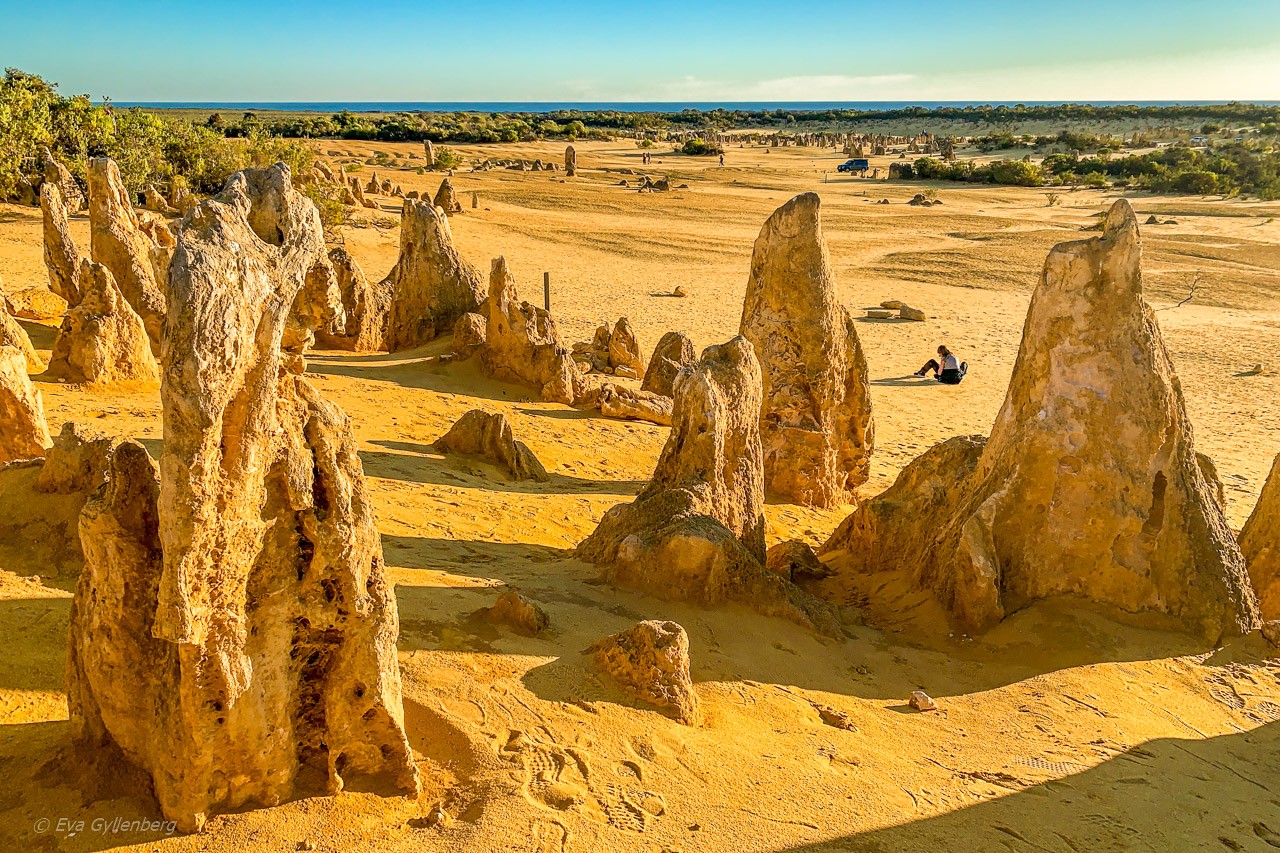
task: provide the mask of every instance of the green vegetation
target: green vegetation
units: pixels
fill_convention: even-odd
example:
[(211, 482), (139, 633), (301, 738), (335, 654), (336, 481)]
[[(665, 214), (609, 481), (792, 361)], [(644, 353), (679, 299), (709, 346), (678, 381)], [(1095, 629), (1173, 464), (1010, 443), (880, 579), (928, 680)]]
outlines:
[(717, 155), (723, 153), (723, 148), (716, 144), (708, 142), (700, 138), (690, 138), (685, 141), (680, 149), (683, 154), (699, 156), (705, 155)]

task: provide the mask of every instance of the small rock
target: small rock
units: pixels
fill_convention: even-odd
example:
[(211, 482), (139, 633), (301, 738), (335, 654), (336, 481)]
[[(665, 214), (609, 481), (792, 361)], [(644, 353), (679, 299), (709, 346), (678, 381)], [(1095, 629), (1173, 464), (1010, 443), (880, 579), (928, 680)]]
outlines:
[(903, 305), (898, 312), (901, 319), (917, 321), (925, 321), (928, 315), (922, 310)]
[(491, 623), (505, 624), (519, 632), (531, 636), (535, 636), (548, 627), (550, 622), (548, 614), (537, 604), (524, 596), (514, 589), (509, 588), (500, 595), (496, 603), (483, 611), (486, 619)]
[(825, 705), (814, 705), (821, 719), (824, 724), (847, 731), (858, 731), (857, 727), (847, 713)]
[(683, 298), (687, 296), (686, 290), (681, 286), (677, 285), (674, 289), (672, 293), (673, 296), (679, 298)]
[(912, 692), (909, 702), (909, 706), (919, 711), (928, 711), (937, 710), (937, 704), (928, 694), (921, 690), (917, 690)]
[(682, 723), (695, 726), (699, 718), (698, 700), (691, 681), (688, 638), (683, 626), (671, 621), (641, 621), (631, 628), (601, 640), (591, 646), (587, 651), (592, 656), (597, 669), (611, 677), (618, 685), (635, 697), (658, 707)]
[(905, 303), (899, 300), (894, 299), (890, 299), (881, 302), (879, 307), (893, 311), (894, 310), (900, 310), (905, 307)]
[(312, 851), (316, 849), (316, 846), (314, 842), (307, 840), (297, 842), (295, 849), (299, 851)]
[(788, 540), (774, 545), (766, 552), (766, 567), (772, 572), (792, 581), (801, 578), (825, 578), (829, 573), (827, 567), (819, 560), (811, 546), (799, 540)]

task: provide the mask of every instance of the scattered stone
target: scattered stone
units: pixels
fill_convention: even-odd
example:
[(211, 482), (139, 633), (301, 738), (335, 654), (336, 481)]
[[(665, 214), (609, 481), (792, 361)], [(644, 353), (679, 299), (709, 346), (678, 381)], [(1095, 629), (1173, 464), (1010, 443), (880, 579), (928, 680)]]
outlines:
[(673, 289), (672, 296), (678, 298), (685, 298), (687, 295), (686, 289), (682, 286), (678, 285)]
[(118, 382), (159, 382), (159, 370), (143, 321), (124, 298), (110, 272), (104, 265), (85, 259), (79, 277), (82, 292), (79, 304), (69, 310), (63, 320), (53, 346), (48, 372), (52, 376), (74, 383), (108, 384)]
[(48, 273), (51, 290), (66, 301), (69, 306), (74, 306), (80, 299), (78, 280), (80, 268), (80, 256), (69, 231), (68, 208), (56, 183), (47, 182), (41, 186), (40, 199), (43, 218), (43, 256)]
[(109, 270), (124, 297), (142, 319), (154, 350), (158, 349), (163, 329), (167, 305), (164, 291), (158, 281), (152, 259), (152, 251), (157, 245), (142, 229), (116, 165), (110, 158), (99, 157), (89, 160), (89, 212), (92, 259)]
[(632, 696), (657, 707), (678, 721), (687, 725), (697, 725), (700, 718), (699, 704), (690, 673), (689, 644), (686, 630), (676, 622), (648, 620), (639, 622), (631, 628), (598, 641), (587, 650), (597, 668)]
[(1273, 646), (1280, 648), (1280, 620), (1269, 620), (1262, 623), (1261, 628), (1261, 633), (1266, 640)]
[(4, 293), (4, 306), (6, 311), (14, 317), (42, 322), (60, 321), (67, 309), (67, 303), (64, 299), (45, 287), (33, 286)]
[(451, 346), (452, 351), (460, 360), (465, 360), (484, 348), (487, 340), (487, 320), (483, 315), (469, 312), (461, 316), (455, 324)]
[(0, 463), (44, 457), (51, 444), (40, 393), (33, 387), (28, 375), (26, 357), (20, 348), (0, 345)]
[(520, 633), (530, 636), (536, 636), (542, 631), (549, 627), (550, 619), (544, 609), (514, 589), (508, 588), (499, 597), (494, 605), (483, 610), (486, 620), (496, 624), (505, 624)]
[(386, 349), (385, 335), (394, 295), (393, 285), (390, 279), (371, 285), (355, 259), (344, 247), (334, 247), (328, 251), (329, 264), (332, 269), (343, 310), (343, 321), (326, 328), (317, 329), (315, 334), (317, 346), (356, 352), (378, 352)]
[(1152, 214), (1145, 220), (1145, 224), (1151, 225), (1160, 224), (1160, 220), (1158, 219), (1156, 215)]
[(537, 482), (547, 482), (550, 478), (544, 467), (529, 448), (522, 442), (514, 439), (513, 431), (504, 415), (476, 409), (466, 412), (433, 446), (437, 451), (479, 455), (506, 470), (514, 481), (533, 480)]
[(652, 394), (670, 397), (674, 397), (674, 384), (676, 376), (686, 367), (696, 364), (697, 358), (691, 340), (683, 333), (672, 331), (663, 335), (653, 353), (644, 374), (641, 390)]
[(818, 713), (821, 720), (825, 725), (851, 732), (857, 732), (858, 728), (851, 718), (846, 712), (821, 704), (814, 704), (814, 708)]
[(144, 186), (144, 208), (151, 211), (168, 215), (176, 213), (165, 198), (153, 184), (149, 183)]
[(481, 353), (481, 365), (490, 375), (499, 380), (527, 384), (539, 389), (543, 401), (572, 404), (585, 389), (586, 383), (568, 351), (563, 345), (551, 314), (544, 309), (519, 300), (514, 280), (503, 257), (494, 260), (491, 270), (486, 344)]
[(1241, 375), (1246, 376), (1254, 376), (1264, 374), (1264, 365), (1261, 363), (1257, 363), (1252, 367), (1244, 371)]
[(927, 320), (927, 314), (922, 310), (905, 305), (899, 309), (899, 318), (914, 321), (923, 321)]
[(278, 343), (295, 298), (325, 250), (318, 215), (310, 201), (293, 189), (287, 165), (234, 174), (220, 195), (197, 206), (186, 219), (173, 260), (169, 293), (177, 309), (164, 329), (162, 404), (165, 441), (158, 471), (140, 444), (124, 441), (111, 458), (107, 485), (84, 506), (80, 527), (85, 563), (71, 608), (67, 682), (71, 735), (89, 776), (116, 774), (129, 765), (148, 775), (163, 814), (184, 832), (197, 831), (212, 812), (337, 791), (362, 778), (378, 779), (380, 790), (417, 794), (417, 771), (404, 730), (396, 646), (396, 600), (385, 574), (379, 535), (349, 420), (302, 378), (286, 372)]
[(391, 303), (386, 326), (386, 347), (393, 352), (422, 345), (451, 330), (463, 314), (478, 312), (485, 297), (484, 284), (480, 273), (462, 258), (455, 248), (448, 220), (433, 204), (406, 199), (402, 216), (399, 257), (386, 282), (391, 292)]
[(1126, 612), (1157, 611), (1210, 641), (1251, 631), (1259, 619), (1243, 558), (1226, 521), (1212, 474), (1196, 454), (1179, 384), (1152, 310), (1142, 297), (1140, 236), (1129, 202), (1120, 199), (1106, 215), (1102, 236), (1060, 244), (1051, 251), (1029, 310), (1010, 388), (989, 439), (960, 436), (938, 445), (907, 466), (889, 490), (860, 506), (821, 549), (834, 576), (823, 583), (823, 593), (843, 599), (863, 594), (870, 606), (897, 611), (900, 603), (880, 600), (875, 591), (895, 587), (928, 591), (968, 634), (984, 630), (1037, 599), (1071, 595), (1105, 603)]
[(739, 333), (754, 344), (764, 378), (761, 424), (766, 489), (805, 505), (831, 507), (847, 501), (855, 488), (868, 480), (874, 436), (868, 368), (852, 319), (836, 298), (836, 287), (821, 226), (819, 196), (806, 192), (783, 205), (767, 220), (755, 244)]
[(881, 301), (880, 307), (891, 311), (900, 310), (905, 307), (905, 303), (899, 300), (893, 299)]
[(599, 407), (602, 414), (612, 418), (642, 420), (665, 426), (671, 426), (673, 399), (669, 397), (624, 386), (607, 383), (602, 386), (599, 396)]
[(921, 690), (916, 690), (911, 693), (909, 701), (909, 706), (918, 711), (933, 711), (938, 709), (936, 702), (925, 692)]
[(447, 215), (463, 213), (462, 205), (452, 185), (450, 179), (445, 177), (434, 197), (433, 203), (436, 208), (442, 208)]
[(611, 330), (607, 325), (598, 326), (591, 343), (581, 342), (574, 345), (572, 351), (575, 360), (585, 365), (587, 369), (607, 374), (639, 379), (643, 376), (645, 368), (641, 358), (640, 345), (634, 331), (626, 317), (621, 317)]
[(789, 581), (801, 579), (820, 579), (828, 576), (829, 570), (819, 559), (811, 546), (799, 540), (788, 540), (774, 545), (767, 550), (765, 564), (769, 570)]
[(881, 308), (866, 308), (865, 312), (867, 319), (890, 319), (894, 316), (892, 310)]

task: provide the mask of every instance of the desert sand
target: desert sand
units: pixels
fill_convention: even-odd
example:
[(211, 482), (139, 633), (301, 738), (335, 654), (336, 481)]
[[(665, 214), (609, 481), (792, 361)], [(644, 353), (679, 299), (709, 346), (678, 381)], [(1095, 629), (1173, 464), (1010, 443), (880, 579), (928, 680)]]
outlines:
[[(985, 850), (1272, 849), (1280, 846), (1280, 661), (1256, 634), (1217, 649), (1068, 601), (1043, 602), (1017, 613), (980, 640), (894, 624), (855, 628), (840, 642), (732, 605), (708, 610), (615, 590), (570, 554), (609, 507), (634, 495), (650, 474), (669, 430), (652, 424), (606, 420), (484, 377), (475, 362), (439, 364), (448, 337), (418, 349), (376, 356), (313, 351), (307, 373), (352, 418), (398, 600), (406, 727), (424, 782), (417, 801), (357, 791), (211, 818), (201, 835), (168, 835), (153, 801), (132, 795), (90, 801), (62, 758), (69, 742), (63, 664), (77, 557), (50, 545), (75, 517), (56, 496), (30, 496), (31, 471), (9, 472), (0, 503), (0, 850), (387, 850), (654, 851)], [(1117, 193), (1065, 189), (1050, 207), (1043, 189), (938, 185), (939, 207), (906, 205), (924, 186), (835, 176), (838, 151), (729, 148), (724, 169), (714, 159), (659, 154), (643, 169), (640, 151), (626, 141), (576, 144), (579, 175), (501, 170), (451, 176), (465, 210), (449, 219), (459, 252), (481, 270), (503, 254), (525, 299), (540, 303), (543, 272), (551, 273), (551, 310), (567, 341), (589, 340), (596, 325), (628, 316), (647, 354), (666, 330), (685, 331), (698, 349), (736, 335), (753, 241), (767, 215), (798, 192), (818, 191), (841, 301), (853, 314), (892, 297), (926, 309), (927, 322), (856, 320), (870, 369), (877, 438), (865, 497), (881, 492), (913, 457), (951, 435), (988, 432), (1005, 394), (1033, 285), (1049, 248), (1090, 228)], [(1185, 392), (1198, 449), (1216, 461), (1234, 529), (1248, 517), (1280, 445), (1280, 364), (1272, 355), (1280, 313), (1280, 203), (1136, 196), (1135, 211), (1177, 224), (1143, 225), (1145, 284)], [(631, 702), (594, 674), (585, 649), (640, 619), (671, 619), (686, 627), (702, 721), (691, 728)], [(157, 389), (73, 387), (36, 375), (52, 432), (68, 419), (143, 441), (155, 456), (161, 439)], [(460, 415), (474, 407), (503, 413), (551, 474), (549, 482), (510, 483), (494, 466), (430, 448)], [(46, 284), (39, 209), (0, 206), (0, 275), (7, 290)], [(358, 210), (344, 243), (374, 282), (396, 262), (400, 199), (379, 197), (379, 211)], [(405, 165), (369, 167), (407, 189), (435, 193), (442, 175), (415, 173), (417, 145), (319, 142), (331, 162), (364, 161), (380, 150)], [(794, 537), (818, 546), (853, 507), (815, 510), (772, 501), (766, 509), (768, 545)], [(530, 639), (475, 616), (510, 585), (547, 609), (551, 628)], [(943, 342), (971, 365), (967, 379), (954, 388), (909, 376)], [(462, 156), (562, 160), (562, 145), (459, 146)], [(672, 193), (636, 193), (622, 169), (671, 177)], [(46, 362), (57, 326), (22, 321)], [(919, 714), (905, 703), (916, 688), (936, 698), (940, 710)], [(87, 247), (87, 220), (77, 214), (72, 235)]]

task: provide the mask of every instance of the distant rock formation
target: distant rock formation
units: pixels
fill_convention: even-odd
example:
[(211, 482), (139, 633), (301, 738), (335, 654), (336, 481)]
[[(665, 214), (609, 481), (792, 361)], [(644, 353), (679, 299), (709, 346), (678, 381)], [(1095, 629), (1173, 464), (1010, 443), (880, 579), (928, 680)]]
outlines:
[(1243, 559), (1223, 515), (1216, 478), (1195, 451), (1179, 383), (1162, 341), (1154, 313), (1142, 298), (1140, 237), (1132, 209), (1121, 199), (1106, 214), (1102, 236), (1058, 245), (1051, 251), (1030, 307), (1008, 394), (989, 438), (957, 437), (935, 447), (906, 467), (890, 490), (863, 505), (842, 524), (823, 549), (835, 576), (819, 585), (828, 596), (868, 596), (876, 609), (875, 592), (889, 583), (931, 592), (965, 631), (983, 631), (1034, 600), (1069, 595), (1105, 603), (1126, 612), (1162, 612), (1209, 641), (1250, 630), (1259, 620)]
[(40, 188), (40, 200), (43, 217), (43, 255), (52, 291), (63, 298), (72, 307), (78, 303), (80, 298), (78, 279), (80, 268), (80, 255), (70, 234), (68, 218), (69, 209), (56, 183), (46, 182)]
[(674, 393), (674, 380), (682, 369), (696, 363), (697, 359), (691, 340), (681, 332), (668, 332), (659, 340), (646, 369), (641, 389), (646, 392), (671, 397)]
[(504, 257), (493, 260), (487, 309), (488, 317), (486, 342), (481, 354), (481, 364), (490, 375), (499, 380), (526, 384), (538, 388), (544, 401), (573, 404), (585, 389), (586, 383), (560, 338), (553, 319), (547, 311), (520, 300)]
[(454, 246), (448, 219), (431, 204), (406, 199), (402, 216), (399, 259), (386, 280), (392, 295), (386, 328), (386, 347), (393, 352), (422, 345), (452, 330), (459, 317), (466, 313), (478, 311), (486, 295), (481, 274), (461, 257)]
[(336, 279), (336, 286), (342, 302), (344, 318), (342, 323), (316, 330), (317, 346), (363, 353), (386, 350), (385, 332), (393, 298), (393, 286), (390, 279), (371, 285), (356, 260), (343, 247), (334, 247), (328, 251), (328, 258)]
[(621, 317), (611, 330), (606, 324), (598, 327), (591, 342), (582, 342), (572, 345), (574, 360), (584, 365), (587, 369), (627, 378), (639, 379), (643, 377), (645, 368), (637, 335), (626, 317)]
[(550, 479), (544, 467), (524, 442), (515, 439), (511, 426), (504, 415), (476, 409), (467, 412), (452, 426), (448, 432), (432, 445), (438, 451), (478, 455), (505, 469), (514, 481), (531, 480), (544, 483)]
[(300, 377), (287, 373), (280, 346), (287, 314), (325, 249), (318, 215), (309, 201), (292, 188), (288, 167), (279, 165), (233, 175), (220, 195), (195, 207), (184, 223), (171, 271), (171, 314), (165, 330), (162, 396), (165, 442), (158, 472), (140, 444), (125, 442), (112, 454), (106, 485), (83, 509), (80, 529), (86, 563), (72, 604), (67, 679), (71, 731), (79, 756), (101, 777), (117, 776), (131, 765), (148, 776), (163, 813), (184, 831), (198, 830), (210, 813), (315, 793), (334, 793), (358, 777), (378, 778), (381, 789), (417, 793), (417, 771), (404, 732), (396, 649), (396, 601), (385, 576), (379, 536), (348, 419)]
[(874, 434), (867, 363), (851, 318), (838, 299), (820, 219), (819, 195), (805, 192), (783, 205), (766, 221), (755, 244), (739, 333), (752, 342), (760, 361), (764, 385), (761, 423), (766, 489), (802, 504), (829, 507), (852, 500), (853, 490), (868, 479)]
[(576, 177), (577, 159), (575, 147), (571, 145), (566, 147), (564, 158), (564, 166), (566, 177)]
[(66, 313), (54, 343), (48, 373), (70, 382), (104, 384), (124, 381), (159, 382), (159, 370), (142, 320), (123, 297), (110, 272), (105, 266), (85, 259), (79, 278), (83, 298)]
[(89, 214), (91, 238), (91, 257), (110, 271), (125, 298), (142, 319), (154, 349), (158, 349), (167, 308), (165, 294), (158, 282), (152, 260), (152, 251), (157, 244), (143, 232), (115, 163), (105, 156), (91, 159), (89, 169)]
[(0, 463), (44, 457), (51, 443), (40, 394), (33, 386), (28, 376), (26, 356), (18, 347), (0, 346)]
[(424, 140), (424, 154), (427, 169), (434, 169), (437, 161), (437, 155), (431, 140)]
[(452, 185), (450, 179), (445, 177), (433, 199), (434, 206), (443, 210), (447, 216), (464, 212), (463, 208), (457, 193)]

